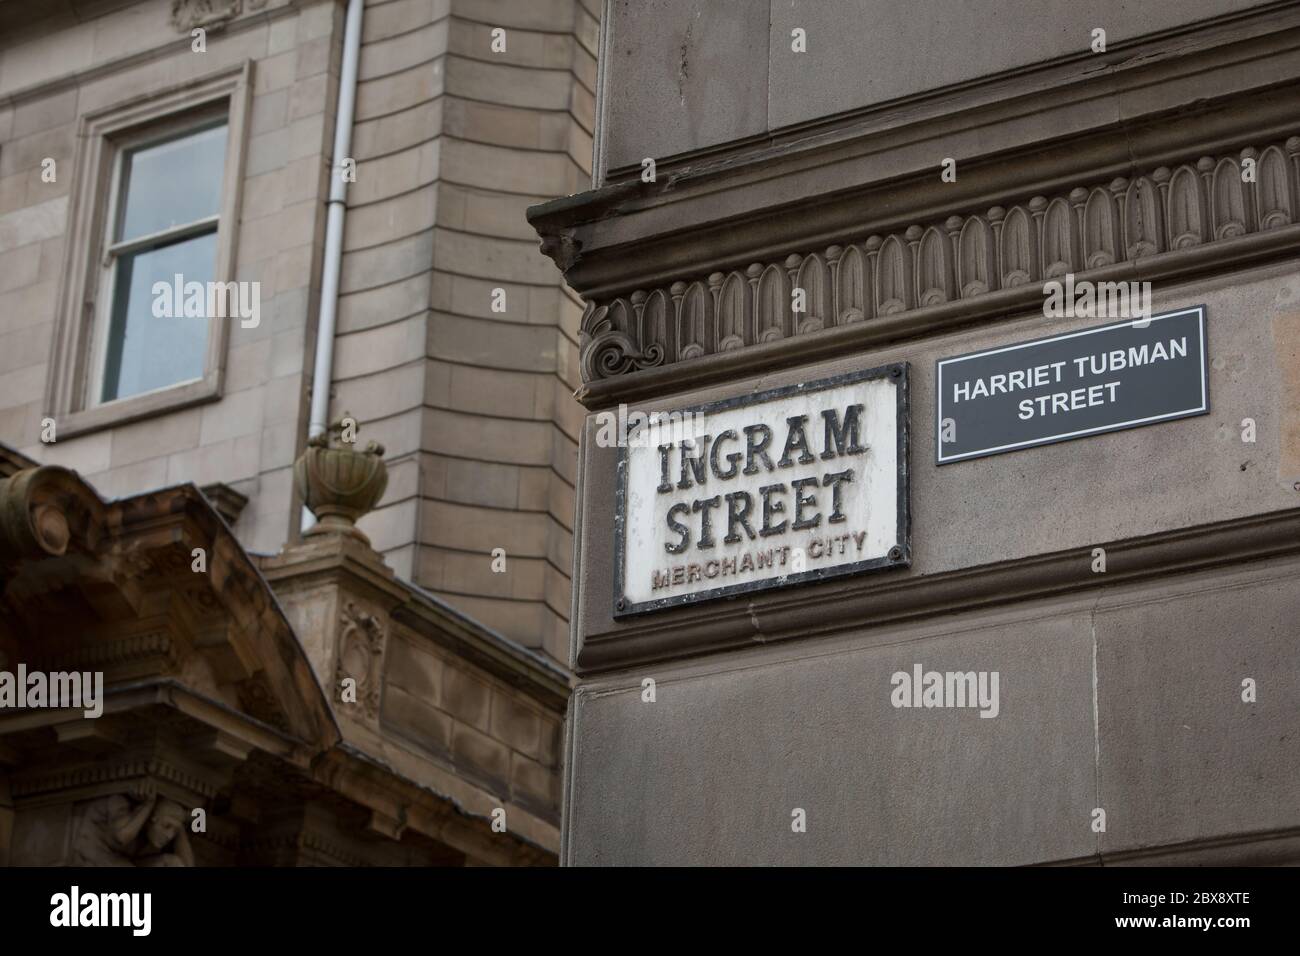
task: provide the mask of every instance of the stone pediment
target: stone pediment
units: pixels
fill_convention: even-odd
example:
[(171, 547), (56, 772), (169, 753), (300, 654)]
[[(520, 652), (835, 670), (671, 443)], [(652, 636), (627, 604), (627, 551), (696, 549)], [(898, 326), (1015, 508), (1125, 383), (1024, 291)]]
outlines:
[[(280, 749), (298, 751), (298, 761), (335, 743), (339, 734), (326, 698), (297, 639), (269, 587), (250, 558), (203, 495), (189, 484), (104, 503), (78, 475), (64, 468), (46, 466), (19, 471), (0, 481), (0, 599), (5, 607), (0, 628), (0, 652), (8, 663), (48, 671), (103, 671), (110, 717), (119, 687), (166, 689), (191, 701), (191, 707), (225, 712), (225, 731), (252, 743), (259, 733), (274, 732)], [(41, 715), (34, 711), (22, 719), (39, 723)]]

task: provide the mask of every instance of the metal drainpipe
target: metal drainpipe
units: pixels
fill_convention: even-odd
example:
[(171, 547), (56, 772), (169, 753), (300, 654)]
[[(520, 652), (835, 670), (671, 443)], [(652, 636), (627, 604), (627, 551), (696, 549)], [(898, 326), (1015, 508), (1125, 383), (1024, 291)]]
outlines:
[[(346, 202), (347, 183), (340, 173), (342, 161), (349, 156), (354, 112), (363, 16), (364, 0), (349, 0), (346, 12), (342, 61), (331, 166), (320, 307), (310, 405), (308, 439), (323, 433), (328, 429), (329, 404)], [(304, 532), (315, 523), (315, 518), (305, 506), (302, 510), (301, 528)]]

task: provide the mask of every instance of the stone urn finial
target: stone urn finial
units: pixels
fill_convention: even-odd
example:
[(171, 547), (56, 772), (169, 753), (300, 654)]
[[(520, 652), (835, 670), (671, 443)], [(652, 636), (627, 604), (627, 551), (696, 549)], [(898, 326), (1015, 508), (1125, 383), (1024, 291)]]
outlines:
[(357, 422), (346, 411), (342, 418), (329, 426), (327, 431), (308, 440), (306, 450), (294, 463), (296, 486), (305, 504), (318, 517), (318, 523), (306, 531), (306, 535), (337, 533), (349, 535), (368, 545), (370, 540), (355, 526), (356, 520), (373, 509), (385, 491), (388, 479), (383, 446), (371, 440), (363, 451), (356, 447)]

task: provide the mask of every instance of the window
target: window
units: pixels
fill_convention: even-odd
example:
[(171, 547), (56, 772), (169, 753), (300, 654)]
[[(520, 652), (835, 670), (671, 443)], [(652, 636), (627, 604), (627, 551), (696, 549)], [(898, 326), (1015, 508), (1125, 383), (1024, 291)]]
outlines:
[(148, 143), (120, 152), (115, 187), (117, 209), (110, 211), (103, 288), (110, 291), (100, 326), (97, 402), (108, 402), (203, 377), (209, 333), (205, 320), (176, 313), (170, 293), (165, 308), (155, 309), (155, 283), (208, 283), (215, 280), (216, 248), (227, 129), (225, 121), (160, 142)]
[(157, 96), (145, 97), (82, 116), (70, 224), (47, 407), (58, 418), (60, 435), (84, 432), (219, 398), (228, 320), (210, 314), (186, 314), (184, 305), (193, 282), (204, 288), (232, 280), (250, 66), (245, 64)]

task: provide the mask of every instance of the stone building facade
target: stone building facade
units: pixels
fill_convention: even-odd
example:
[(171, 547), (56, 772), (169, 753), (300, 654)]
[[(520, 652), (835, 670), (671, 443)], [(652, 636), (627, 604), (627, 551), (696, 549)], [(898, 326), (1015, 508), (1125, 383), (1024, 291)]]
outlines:
[[(316, 841), (339, 842), (368, 812), (393, 846), (341, 849), (334, 861), (551, 862), (558, 847), (558, 738), (565, 700), (576, 450), (582, 414), (574, 398), (580, 303), (538, 249), (525, 208), (589, 184), (599, 10), (594, 0), (366, 0), (362, 14), (350, 156), (332, 157), (345, 52), (348, 0), (3, 0), (0, 4), (0, 429), (15, 520), (25, 526), (47, 481), (80, 509), (64, 551), (18, 536), (6, 570), (6, 661), (20, 661), (52, 624), (25, 605), (29, 581), (92, 568), (119, 582), (126, 515), (196, 514), (185, 532), (236, 550), (250, 599), (273, 606), (281, 657), (300, 659), (291, 682), (300, 700), (279, 700), (289, 678), (271, 676), (266, 707), (307, 708), (287, 773), (305, 775), (297, 806), (229, 811), (261, 792), (232, 769), (261, 746), (245, 733), (220, 775), (196, 777), (167, 799), (227, 815), (223, 839), (195, 849), (202, 863), (248, 860), (251, 819), (324, 817)], [(349, 417), (385, 448), (386, 492), (359, 520), (364, 536), (300, 537), (303, 500), (293, 469), (305, 453), (320, 321), (331, 182), (348, 178), (328, 421)], [(24, 790), (11, 775), (0, 798), (0, 848), (14, 861), (55, 862), (66, 849), (45, 830), (64, 826), (81, 801), (162, 790), (126, 766), (89, 790)], [(140, 277), (169, 276), (178, 262), (202, 263), (200, 281), (257, 284), (259, 314), (138, 332)], [(190, 659), (205, 644), (193, 609), (168, 622), (162, 645), (107, 679), (175, 681), (208, 667)], [(354, 724), (338, 706), (338, 659), (363, 660), (373, 651), (374, 693)], [(84, 631), (87, 640), (132, 641), (142, 611), (132, 600)], [(249, 692), (229, 689), (264, 669), (245, 659), (243, 669), (198, 682), (201, 691), (239, 710)], [(21, 774), (52, 732), (44, 725), (6, 743), (5, 774)], [(141, 721), (131, 717), (96, 756), (103, 760)], [(497, 807), (512, 821), (505, 837), (490, 828)], [(239, 601), (225, 595), (220, 613), (240, 619)], [(453, 838), (448, 812), (476, 835)], [(147, 582), (164, 606), (174, 586)], [(323, 766), (343, 752), (352, 768)]]
[[(530, 209), (544, 249), (587, 302), (581, 326), (582, 401), (588, 411), (580, 449), (572, 656), (578, 677), (566, 732), (564, 864), (722, 863), (989, 864), (1271, 863), (1300, 861), (1300, 679), (1300, 245), (1300, 4), (1220, 0), (1165, 5), (1032, 3), (610, 1), (603, 19), (593, 190)], [(1061, 436), (1068, 440), (942, 463), (948, 405), (940, 415), (940, 362), (1084, 333), (1116, 315), (1046, 312), (1050, 282), (1148, 283), (1154, 312), (1204, 316), (1201, 404), (1183, 417)], [(822, 578), (794, 569), (763, 580), (722, 543), (757, 538), (759, 497), (728, 494), (710, 537), (708, 496), (758, 470), (771, 435), (818, 411), (813, 389), (849, 389), (869, 375), (898, 382), (899, 406), (858, 402), (901, 438), (856, 451), (864, 471), (908, 502), (872, 567)], [(705, 415), (690, 444), (613, 442), (604, 429), (621, 404), (632, 414)], [(1000, 701), (976, 713), (945, 683), (931, 700), (931, 674), (1000, 678)], [(704, 487), (645, 526), (648, 499)], [(789, 437), (784, 460), (814, 463), (814, 450)], [(670, 568), (691, 541), (719, 551)], [(763, 489), (762, 534), (786, 533), (767, 510), (771, 489)], [(740, 579), (731, 591), (708, 591), (718, 573)], [(736, 409), (755, 415), (741, 436)]]
[[(254, 551), (272, 552), (297, 533), (300, 514), (290, 470), (305, 441), (345, 8), (340, 0), (256, 0), (29, 3), (0, 3), (0, 336), (0, 439), (39, 461), (73, 468), (109, 497), (186, 481), (227, 484), (249, 499), (235, 532)], [(395, 570), (510, 637), (563, 661), (566, 655), (577, 408), (576, 338), (581, 308), (538, 251), (523, 211), (541, 198), (577, 191), (589, 182), (598, 10), (591, 0), (523, 4), (488, 0), (368, 0), (365, 7), (352, 139), (355, 180), (349, 187), (331, 401), (334, 418), (347, 411), (389, 449), (390, 492), (364, 525)], [(228, 105), (227, 220), (218, 238), (231, 280), (260, 282), (262, 317), (256, 328), (231, 322), (205, 376), (220, 384), (87, 413), (75, 325), (95, 291), (85, 280), (87, 251), (101, 240), (106, 173), (87, 166), (112, 160), (82, 144), (126, 138), (137, 126), (178, 121), (215, 100)], [(513, 566), (508, 574), (492, 574), (483, 555), (505, 547)], [(56, 444), (42, 443), (40, 422), (52, 414), (59, 423)], [(194, 52), (190, 30), (206, 28), (206, 52)], [(506, 30), (504, 52), (493, 52), (491, 30)], [(493, 289), (504, 290), (504, 311), (494, 311)], [(54, 161), (54, 181), (42, 179), (46, 158)]]

